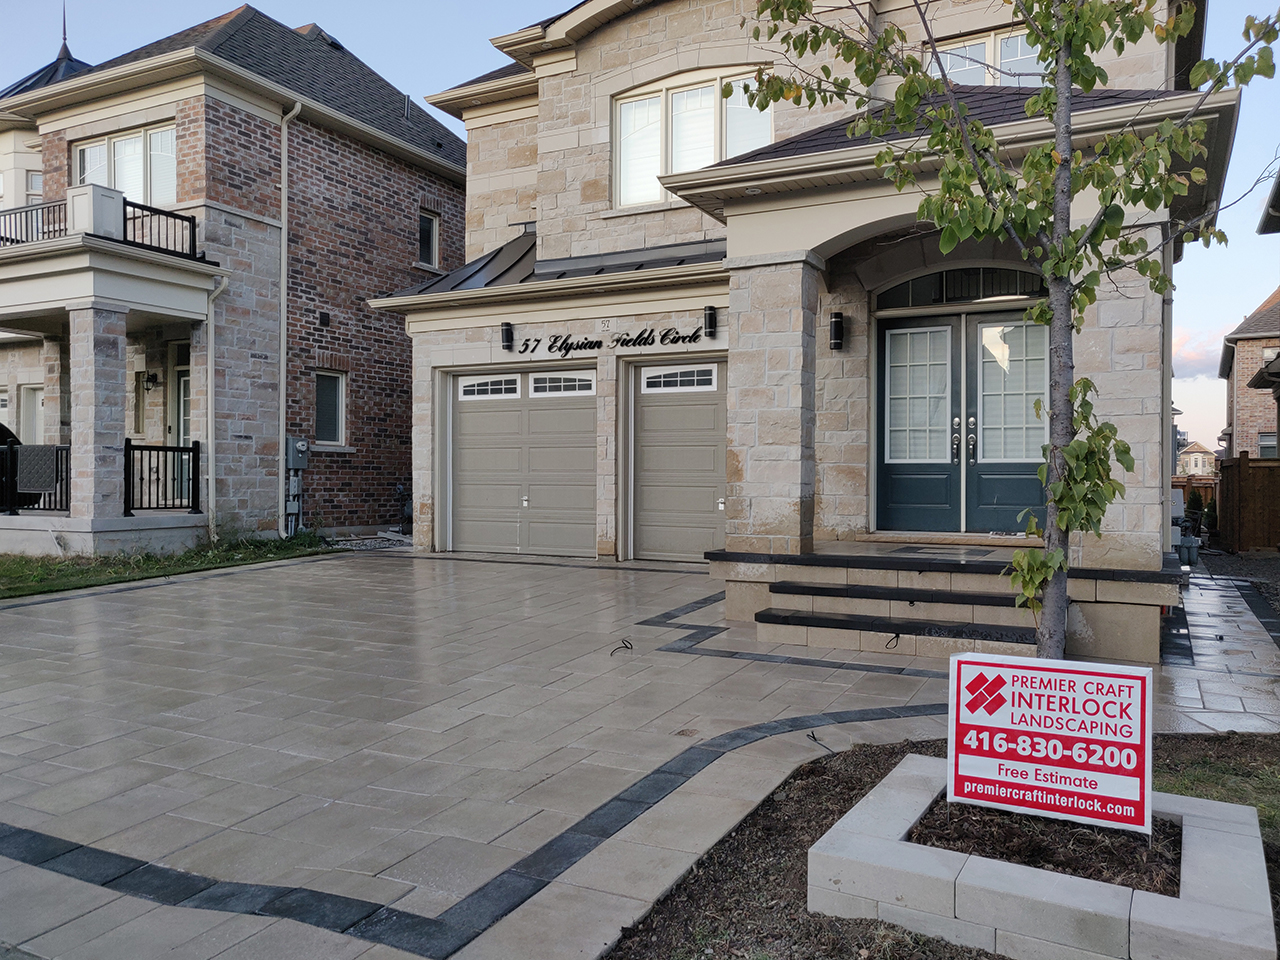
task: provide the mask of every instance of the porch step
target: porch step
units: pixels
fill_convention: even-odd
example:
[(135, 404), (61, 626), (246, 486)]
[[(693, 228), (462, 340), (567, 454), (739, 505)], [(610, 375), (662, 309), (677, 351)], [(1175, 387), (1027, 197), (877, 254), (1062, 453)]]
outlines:
[(930, 620), (1035, 628), (1035, 619), (1030, 609), (1017, 606), (1015, 595), (1009, 590), (1007, 580), (1000, 580), (1001, 592), (983, 592), (851, 584), (809, 583), (794, 581), (782, 581), (769, 584), (769, 593), (786, 597), (790, 607), (817, 614), (845, 614), (915, 621)]
[(760, 641), (875, 652), (886, 652), (910, 656), (944, 657), (956, 652), (970, 651), (1035, 656), (1035, 627), (938, 619), (921, 619), (842, 613), (816, 613), (799, 610), (770, 607), (755, 614)]

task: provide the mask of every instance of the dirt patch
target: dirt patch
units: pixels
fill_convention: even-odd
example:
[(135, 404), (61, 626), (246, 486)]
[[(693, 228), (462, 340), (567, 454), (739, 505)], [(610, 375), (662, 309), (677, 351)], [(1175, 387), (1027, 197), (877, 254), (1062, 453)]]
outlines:
[[(626, 931), (609, 956), (611, 960), (891, 960), (978, 960), (994, 956), (870, 920), (847, 920), (810, 915), (807, 910), (807, 849), (909, 753), (945, 756), (945, 740), (882, 745), (864, 745), (804, 765), (702, 859), (644, 919)], [(1280, 737), (1230, 733), (1226, 735), (1173, 735), (1156, 737), (1154, 761), (1155, 789), (1258, 805), (1262, 813), (1263, 835), (1273, 898), (1280, 887), (1280, 817), (1273, 816), (1280, 801)]]
[(1018, 814), (959, 803), (949, 805), (943, 797), (934, 803), (908, 835), (909, 840), (921, 844), (1120, 885), (1172, 897), (1178, 896), (1182, 840), (1181, 826), (1166, 820), (1154, 820), (1150, 845), (1145, 836), (1127, 831), (1088, 826), (1063, 820)]
[(1234, 555), (1224, 553), (1200, 551), (1202, 562), (1214, 576), (1219, 577), (1248, 580), (1261, 592), (1274, 609), (1280, 610), (1280, 552), (1253, 552)]

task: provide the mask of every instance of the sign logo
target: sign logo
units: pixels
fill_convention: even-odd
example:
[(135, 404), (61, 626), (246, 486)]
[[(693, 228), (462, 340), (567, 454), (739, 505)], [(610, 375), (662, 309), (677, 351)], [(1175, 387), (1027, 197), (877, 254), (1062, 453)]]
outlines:
[(966, 703), (966, 710), (970, 713), (975, 713), (980, 709), (985, 709), (987, 714), (993, 716), (1008, 701), (1000, 692), (1007, 683), (1006, 679), (1000, 675), (989, 678), (983, 673), (979, 672), (966, 686), (967, 692), (971, 695), (971, 699)]
[(948, 759), (948, 800), (1150, 833), (1152, 669), (978, 654), (959, 654), (951, 657)]

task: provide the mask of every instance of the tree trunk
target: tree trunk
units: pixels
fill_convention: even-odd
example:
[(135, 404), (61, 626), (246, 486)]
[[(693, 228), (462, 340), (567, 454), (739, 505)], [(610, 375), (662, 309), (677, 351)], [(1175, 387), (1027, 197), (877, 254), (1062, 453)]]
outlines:
[[(1061, 550), (1064, 558), (1068, 558), (1069, 534), (1058, 525), (1058, 509), (1049, 495), (1049, 486), (1061, 480), (1065, 466), (1062, 451), (1073, 439), (1073, 410), (1070, 394), (1074, 380), (1073, 343), (1073, 277), (1055, 275), (1047, 278), (1051, 321), (1049, 331), (1049, 381), (1048, 414), (1049, 452), (1046, 479), (1047, 510), (1044, 539), (1046, 551)], [(1055, 149), (1059, 157), (1054, 182), (1052, 242), (1059, 262), (1066, 259), (1071, 229), (1072, 85), (1070, 40), (1066, 39), (1057, 53), (1054, 78), (1057, 97), (1054, 117)], [(1065, 568), (1056, 572), (1044, 589), (1042, 609), (1037, 632), (1037, 656), (1045, 658), (1062, 659), (1065, 649), (1067, 617), (1067, 573)], [(1053, 20), (1060, 25), (1065, 15), (1062, 0), (1053, 3)]]

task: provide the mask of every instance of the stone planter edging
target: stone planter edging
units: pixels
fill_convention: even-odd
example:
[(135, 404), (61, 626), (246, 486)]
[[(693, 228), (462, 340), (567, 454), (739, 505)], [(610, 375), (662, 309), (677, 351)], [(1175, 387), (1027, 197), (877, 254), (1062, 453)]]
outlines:
[(907, 833), (946, 787), (946, 760), (911, 754), (810, 848), (808, 858), (808, 904), (810, 911), (838, 917), (879, 919), (918, 932), (1025, 960), (1276, 960), (1277, 952), (1267, 873), (1255, 808), (1155, 792), (1151, 797), (1155, 816), (1180, 822), (1184, 831), (1179, 898), (1166, 897), (1126, 887), (906, 842)]

